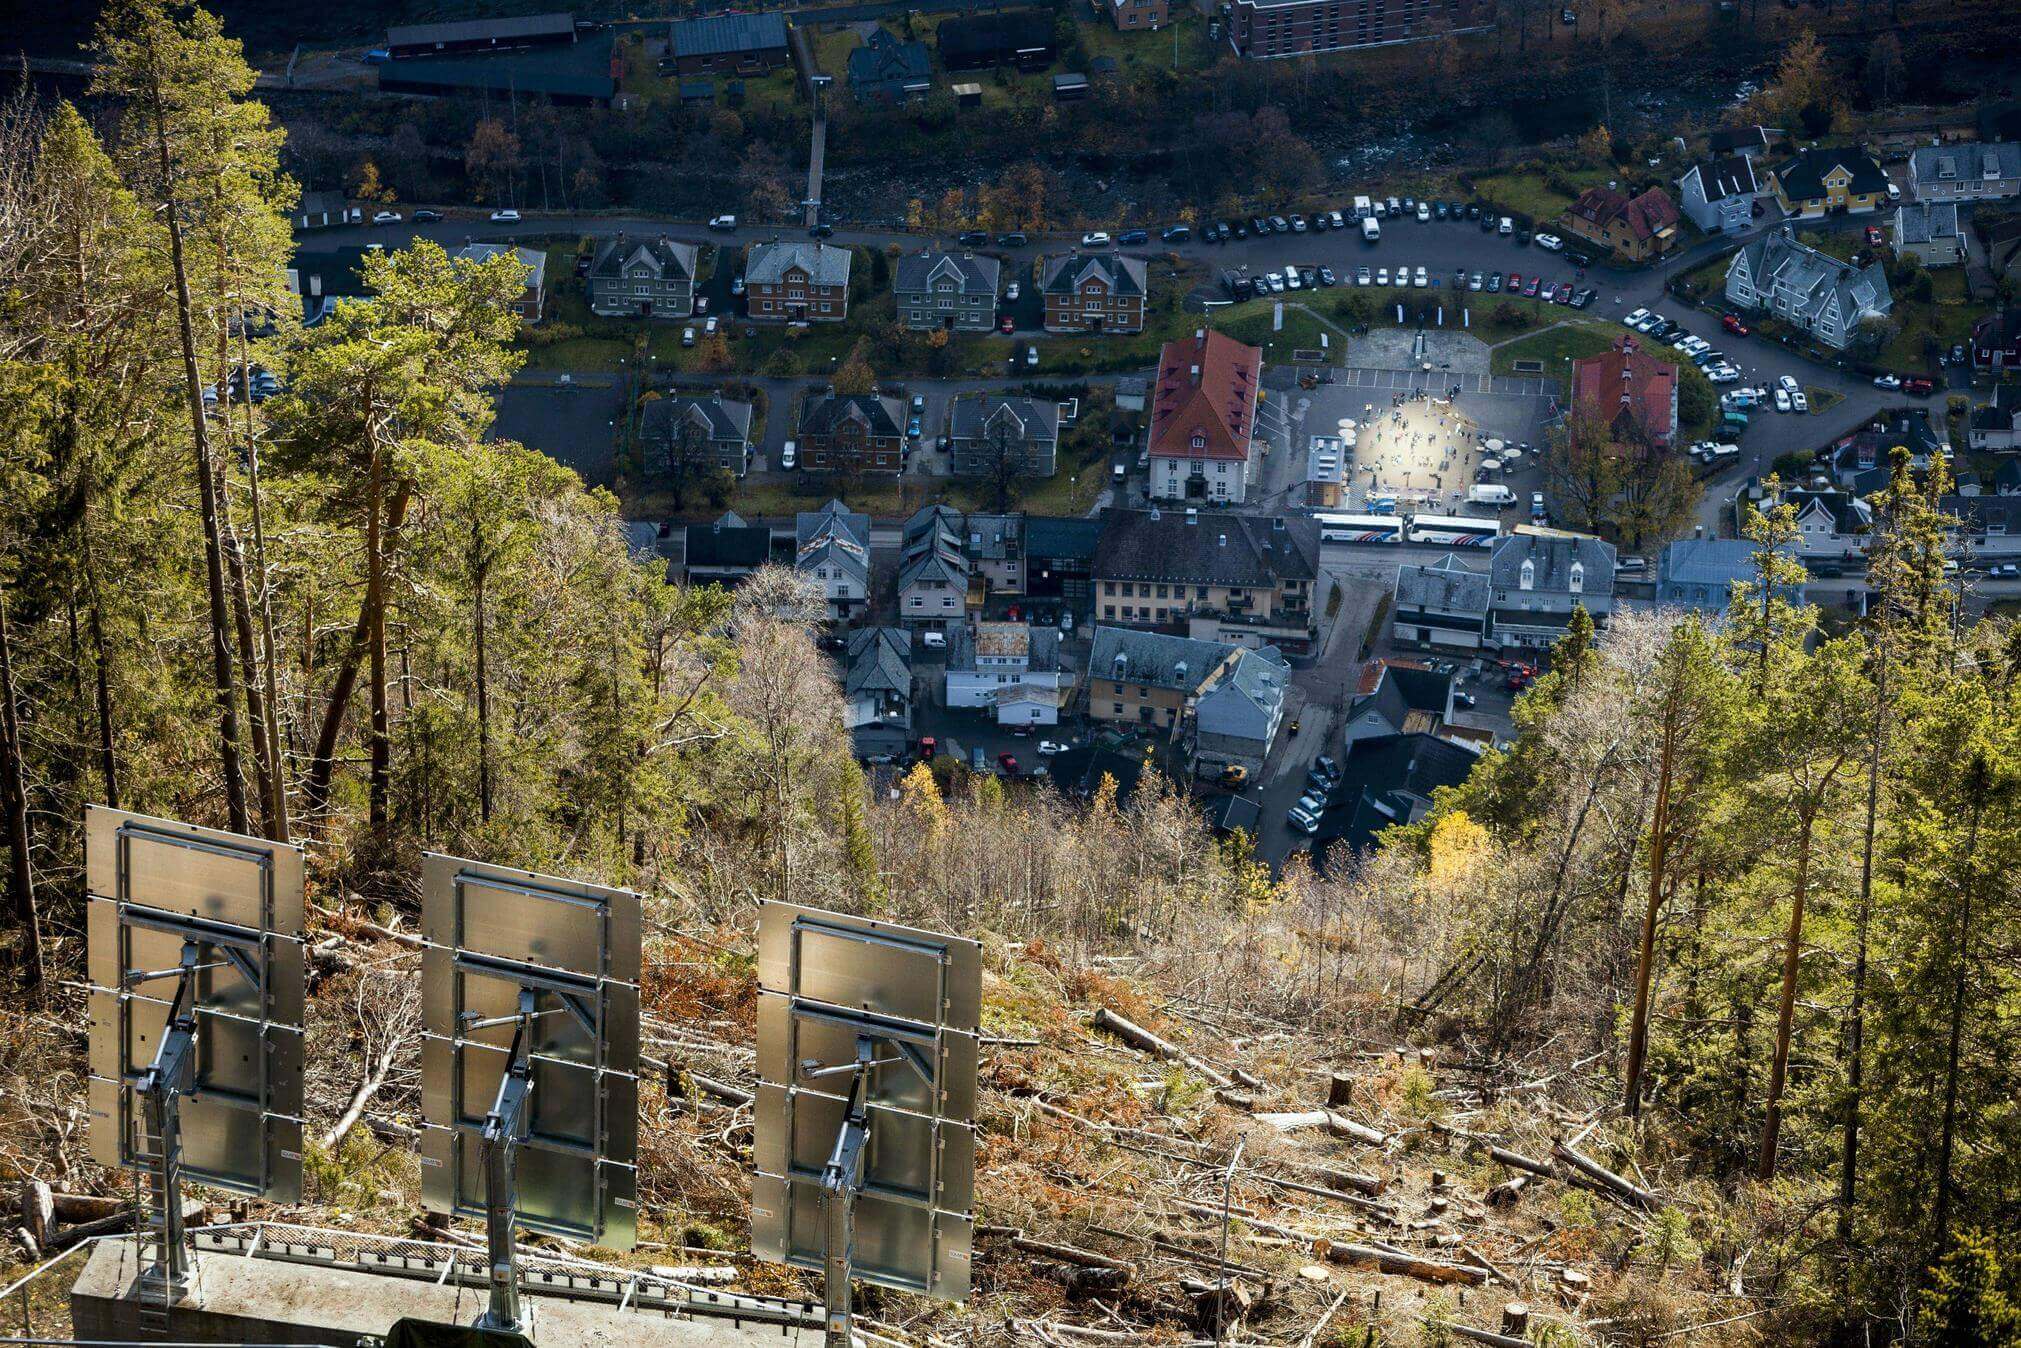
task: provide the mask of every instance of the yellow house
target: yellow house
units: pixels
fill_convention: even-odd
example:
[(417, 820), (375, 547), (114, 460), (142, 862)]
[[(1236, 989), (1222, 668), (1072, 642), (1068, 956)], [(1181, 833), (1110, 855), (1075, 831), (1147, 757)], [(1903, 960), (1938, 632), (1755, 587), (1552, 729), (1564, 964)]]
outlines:
[(1890, 183), (1880, 165), (1866, 152), (1854, 147), (1810, 148), (1770, 170), (1769, 184), (1784, 213), (1802, 218), (1816, 218), (1835, 213), (1863, 214), (1881, 209), (1890, 202)]

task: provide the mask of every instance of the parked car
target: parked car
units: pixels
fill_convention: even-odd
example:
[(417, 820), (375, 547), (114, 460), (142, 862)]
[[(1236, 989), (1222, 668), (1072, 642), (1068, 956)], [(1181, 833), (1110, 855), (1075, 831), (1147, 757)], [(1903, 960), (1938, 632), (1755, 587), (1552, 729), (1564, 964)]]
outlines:
[(1080, 243), (1083, 248), (1093, 248), (1109, 246), (1112, 242), (1111, 237), (1108, 233), (1101, 231), (1088, 231), (1081, 236)]
[(419, 209), (412, 212), (411, 218), (414, 223), (431, 223), (440, 222), (445, 218), (441, 212), (428, 209)]
[(1789, 413), (1792, 409), (1792, 396), (1788, 389), (1778, 386), (1774, 391), (1773, 397), (1775, 410), (1780, 413)]
[(1736, 336), (1745, 337), (1749, 335), (1749, 329), (1736, 314), (1728, 313), (1722, 317), (1721, 323), (1724, 330)]
[(1512, 217), (1502, 216), (1499, 220), (1497, 228), (1500, 235), (1505, 236), (1511, 235), (1514, 231)]
[(1416, 218), (1420, 222), (1428, 222), (1431, 218), (1431, 213), (1428, 203), (1421, 201), (1416, 204), (1415, 211)]
[(376, 225), (383, 225), (399, 223), (403, 220), (401, 212), (390, 210), (383, 210), (373, 214), (372, 223)]
[(1621, 320), (1622, 324), (1632, 329), (1637, 327), (1640, 322), (1649, 316), (1650, 311), (1645, 308), (1638, 308), (1625, 315)]
[(1499, 271), (1489, 274), (1484, 292), (1492, 294), (1499, 293), (1503, 290), (1503, 275)]
[(1483, 290), (1484, 284), (1484, 274), (1480, 271), (1473, 271), (1468, 278), (1468, 289), (1473, 292), (1479, 292)]
[(1021, 295), (1020, 285), (1017, 281), (1013, 281), (1008, 284), (1004, 294), (1004, 301), (1009, 302), (1016, 302)]
[(1307, 232), (1309, 228), (1309, 223), (1304, 215), (1294, 212), (1288, 218), (1291, 231), (1295, 233)]
[(1149, 243), (1149, 233), (1141, 228), (1125, 231), (1118, 235), (1116, 241), (1119, 246), (1139, 246)]
[(1309, 835), (1316, 833), (1319, 821), (1314, 815), (1295, 806), (1287, 812), (1287, 823), (1296, 831)]
[(1534, 241), (1537, 246), (1548, 251), (1560, 251), (1563, 247), (1563, 243), (1559, 236), (1547, 233), (1539, 233), (1534, 236)]
[(1067, 744), (1047, 739), (1041, 739), (1036, 746), (1036, 753), (1042, 757), (1050, 757), (1067, 750)]
[(1873, 380), (1874, 386), (1881, 389), (1892, 391), (1900, 390), (1903, 386), (1903, 381), (1900, 377), (1893, 374), (1882, 374)]
[(1011, 231), (998, 236), (997, 241), (998, 246), (1005, 247), (1024, 247), (1027, 242), (1027, 235), (1021, 231)]
[(1320, 266), (1317, 270), (1317, 279), (1322, 287), (1334, 287), (1337, 283), (1337, 278), (1328, 266)]
[(489, 216), (490, 221), (494, 223), (517, 223), (521, 221), (521, 215), (517, 210), (508, 208), (494, 211)]
[(1809, 409), (1806, 393), (1799, 391), (1790, 395), (1793, 411), (1797, 413), (1807, 413)]
[(991, 237), (987, 231), (979, 230), (962, 231), (958, 236), (958, 241), (961, 246), (971, 248), (988, 246)]
[(1169, 227), (1162, 231), (1161, 238), (1164, 242), (1173, 243), (1185, 242), (1191, 238), (1191, 227), (1182, 224)]
[(1936, 386), (1933, 380), (1923, 377), (1912, 377), (1903, 382), (1903, 391), (1916, 396), (1927, 396), (1934, 392)]
[(1025, 361), (1027, 368), (1036, 369), (1040, 362), (1039, 347), (1034, 343), (1027, 346), (1025, 356)]
[(709, 219), (707, 228), (720, 232), (728, 232), (733, 231), (737, 228), (738, 218), (735, 214), (720, 214)]
[(1880, 247), (1884, 241), (1884, 237), (1880, 227), (1873, 225), (1867, 225), (1864, 231), (1865, 242), (1872, 247)]
[(931, 649), (945, 649), (947, 645), (947, 638), (944, 632), (930, 630), (921, 633), (921, 642), (924, 647)]
[(1357, 267), (1355, 275), (1357, 286), (1369, 286), (1372, 282), (1372, 276), (1371, 269), (1366, 265)]
[(1249, 775), (1246, 767), (1238, 764), (1225, 765), (1219, 776), (1218, 780), (1222, 785), (1235, 788), (1239, 788), (1246, 784)]
[(1018, 759), (1008, 751), (998, 752), (996, 757), (998, 765), (1006, 775), (1017, 776), (1019, 769)]

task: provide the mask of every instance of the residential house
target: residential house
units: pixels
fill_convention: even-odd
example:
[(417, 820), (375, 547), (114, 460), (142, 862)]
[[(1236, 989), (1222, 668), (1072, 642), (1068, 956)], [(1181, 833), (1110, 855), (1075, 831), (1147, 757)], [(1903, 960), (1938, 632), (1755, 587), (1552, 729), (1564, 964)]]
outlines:
[(1708, 142), (1709, 152), (1716, 157), (1734, 155), (1754, 159), (1765, 155), (1773, 139), (1779, 138), (1779, 134), (1759, 125), (1722, 128), (1709, 133)]
[(904, 406), (898, 399), (874, 395), (814, 395), (803, 406), (798, 434), (798, 459), (806, 471), (854, 474), (897, 474), (902, 471), (905, 416)]
[(850, 52), (847, 65), (847, 81), (853, 97), (860, 101), (894, 104), (922, 98), (932, 90), (931, 55), (923, 42), (903, 39), (881, 26), (873, 30), (869, 39)]
[(747, 311), (752, 320), (768, 322), (804, 321), (843, 322), (847, 314), (852, 256), (851, 250), (813, 241), (775, 241), (752, 245), (745, 268)]
[(1728, 302), (1738, 309), (1767, 313), (1806, 332), (1826, 346), (1842, 350), (1851, 343), (1861, 322), (1869, 318), (1886, 316), (1894, 307), (1883, 265), (1877, 260), (1862, 268), (1797, 242), (1786, 227), (1750, 241), (1735, 253), (1726, 275), (1725, 292)]
[(362, 224), (363, 208), (350, 206), (345, 193), (337, 191), (308, 191), (303, 193), (292, 215), (292, 223), (295, 231), (308, 231), (350, 224)]
[(1378, 835), (1389, 826), (1413, 824), (1430, 811), (1436, 790), (1463, 784), (1480, 758), (1478, 752), (1464, 743), (1425, 733), (1373, 736), (1353, 742), (1342, 759), (1342, 778), (1331, 793), (1312, 843), (1312, 857), (1322, 873), (1374, 845)]
[(943, 630), (964, 621), (968, 607), (971, 567), (962, 547), (963, 516), (948, 506), (936, 505), (921, 509), (906, 522), (903, 532), (897, 586), (900, 619)]
[(943, 67), (950, 71), (1013, 67), (1028, 73), (1046, 68), (1057, 59), (1058, 49), (1053, 12), (1046, 10), (1003, 10), (945, 19), (936, 26), (936, 43)]
[(1040, 263), (1045, 331), (1057, 333), (1137, 333), (1144, 328), (1149, 274), (1144, 260), (1113, 253), (1099, 254), (1071, 253), (1043, 258)]
[(1096, 616), (1101, 622), (1169, 627), (1183, 625), (1196, 637), (1256, 646), (1270, 644), (1301, 652), (1309, 648), (1315, 631), (1319, 547), (1317, 522), (1311, 518), (1202, 512), (1109, 510), (1105, 512), (1093, 568), (1097, 589)]
[(846, 644), (843, 715), (845, 728), (849, 731), (854, 752), (861, 758), (895, 756), (906, 749), (912, 717), (913, 690), (911, 666), (912, 632), (900, 627), (876, 626), (852, 630)]
[(1092, 617), (1095, 595), (1094, 560), (1104, 529), (1100, 518), (1027, 516), (1023, 520), (1025, 563), (1025, 592), (1030, 599), (1042, 601), (1058, 600), (1061, 611), (1082, 620)]
[(992, 597), (1016, 597), (1024, 594), (1025, 578), (1023, 538), (1024, 518), (1021, 514), (973, 512), (966, 517), (964, 551), (971, 564), (973, 580), (981, 583), (985, 604)]
[(1071, 685), (1063, 669), (1060, 633), (1052, 627), (1015, 622), (978, 622), (951, 630), (945, 664), (945, 698), (948, 708), (992, 708), (999, 725), (1057, 725), (1062, 691)]
[(1769, 170), (1768, 186), (1786, 214), (1816, 219), (1834, 213), (1864, 214), (1879, 209), (1890, 200), (1887, 175), (1871, 155), (1855, 146), (1805, 149)]
[(286, 274), (288, 289), (300, 302), (304, 327), (320, 323), (341, 301), (370, 300), (371, 294), (364, 282), (363, 264), (369, 250), (359, 246), (347, 246), (319, 252), (299, 251), (291, 258)]
[(1115, 408), (1120, 412), (1142, 412), (1146, 409), (1150, 386), (1147, 381), (1138, 377), (1121, 377), (1116, 380), (1114, 387)]
[(949, 434), (950, 468), (955, 475), (1001, 479), (1005, 477), (1052, 477), (1057, 467), (1059, 404), (1050, 400), (998, 393), (959, 394), (952, 403)]
[(1990, 221), (1981, 219), (1974, 223), (1985, 245), (1988, 267), (1996, 281), (2002, 277), (2021, 286), (2021, 214)]
[(1971, 411), (1968, 429), (1968, 443), (1974, 451), (1985, 452), (2021, 449), (2021, 384), (2003, 380), (1992, 388), (1990, 401), (1975, 406)]
[(747, 473), (750, 460), (749, 435), (753, 409), (750, 403), (725, 399), (718, 394), (672, 393), (645, 403), (640, 414), (638, 440), (648, 473), (663, 466), (691, 468), (706, 460), (741, 478)]
[(1455, 703), (1455, 682), (1453, 676), (1414, 661), (1377, 659), (1365, 666), (1349, 706), (1343, 737), (1347, 747), (1362, 739), (1408, 733), (1437, 734), (1451, 720)]
[(1149, 448), (1149, 494), (1153, 499), (1207, 502), (1217, 506), (1245, 502), (1262, 365), (1262, 352), (1204, 327), (1188, 338), (1163, 344), (1153, 395)]
[(1391, 633), (1394, 642), (1401, 645), (1477, 652), (1486, 645), (1492, 586), (1487, 573), (1468, 569), (1455, 554), (1426, 565), (1399, 564), (1394, 590)]
[(685, 584), (694, 585), (713, 583), (731, 587), (770, 561), (771, 531), (769, 527), (749, 525), (733, 511), (729, 511), (708, 526), (685, 526), (682, 567)]
[(1606, 627), (1614, 608), (1616, 550), (1613, 545), (1594, 538), (1518, 535), (1497, 540), (1490, 560), (1491, 633), (1502, 647), (1549, 648), (1564, 634), (1574, 608), (1584, 607), (1597, 629)]
[(899, 321), (911, 330), (991, 331), (995, 328), (1001, 264), (997, 258), (966, 252), (948, 252), (928, 248), (899, 257), (895, 270), (894, 291)]
[(1284, 0), (1234, 0), (1227, 14), (1227, 40), (1232, 50), (1247, 59), (1275, 59), (1433, 39), (1492, 28), (1496, 12), (1490, 0)]
[(1169, 6), (1166, 0), (1091, 0), (1096, 15), (1107, 18), (1119, 31), (1159, 30), (1169, 22)]
[(1641, 261), (1660, 256), (1681, 242), (1678, 207), (1660, 187), (1651, 187), (1633, 198), (1605, 186), (1585, 190), (1562, 217), (1566, 231), (1630, 260)]
[(1779, 503), (1793, 506), (1798, 533), (1797, 540), (1800, 557), (1813, 574), (1835, 574), (1862, 559), (1872, 522), (1872, 509), (1865, 500), (1841, 489), (1814, 490), (1801, 489), (1785, 491)]
[(1958, 555), (1982, 562), (2021, 559), (2021, 499), (2013, 496), (1952, 496), (1940, 497), (1937, 510), (1953, 524), (1947, 549)]
[(1086, 676), (1089, 717), (1094, 720), (1162, 730), (1175, 739), (1183, 730), (1197, 697), (1205, 686), (1234, 661), (1239, 648), (1231, 644), (1099, 625), (1095, 628)]
[(1929, 409), (1919, 405), (1904, 405), (1881, 409), (1862, 427), (1834, 442), (1825, 458), (1836, 485), (1862, 498), (1886, 486), (1892, 474), (1893, 451), (1898, 447), (1908, 450), (1910, 470), (1919, 477), (1927, 474), (1932, 463), (1952, 457), (1952, 448)]
[(1941, 202), (1962, 203), (2013, 198), (2021, 194), (2021, 144), (2006, 142), (1931, 145), (1913, 150), (1909, 159), (1909, 194), (1916, 202)]
[(1927, 267), (1959, 265), (1964, 261), (1967, 243), (1956, 203), (1945, 201), (1933, 203), (1905, 203), (1895, 209), (1893, 225), (1894, 248), (1898, 254), (1915, 257)]
[(547, 256), (544, 251), (494, 243), (472, 243), (459, 250), (455, 256), (477, 262), (485, 262), (501, 254), (510, 253), (527, 269), (522, 295), (510, 306), (522, 322), (530, 326), (540, 323), (544, 304), (544, 287)]
[(1762, 190), (1756, 178), (1753, 159), (1741, 154), (1731, 154), (1694, 164), (1679, 181), (1681, 211), (1699, 228), (1706, 233), (1737, 232), (1749, 227)]
[(2021, 306), (2007, 306), (1986, 317), (1974, 326), (1970, 347), (1973, 368), (1981, 370), (2021, 370)]
[(2005, 497), (2021, 495), (2021, 458), (2003, 458), (1992, 476), (1991, 483), (1994, 495)]
[(846, 621), (868, 601), (870, 565), (869, 540), (871, 523), (869, 515), (851, 511), (839, 500), (832, 500), (819, 511), (797, 513), (795, 523), (795, 569), (821, 588), (831, 620)]
[(598, 315), (619, 317), (684, 318), (693, 315), (697, 246), (663, 237), (634, 239), (621, 234), (602, 242), (594, 255), (586, 281), (590, 309)]
[[(1758, 544), (1745, 539), (1691, 538), (1667, 543), (1658, 558), (1654, 596), (1658, 607), (1684, 608), (1710, 615), (1726, 614), (1736, 586), (1756, 580)], [(1800, 582), (1780, 587), (1780, 597), (1797, 607), (1805, 604), (1805, 586)], [(1782, 547), (1784, 555), (1794, 558), (1798, 551), (1792, 544)]]
[(1605, 426), (1611, 439), (1667, 447), (1674, 444), (1679, 424), (1679, 370), (1675, 364), (1644, 354), (1634, 336), (1623, 335), (1605, 352), (1573, 362), (1571, 399), (1574, 421)]
[(1260, 776), (1285, 716), (1285, 700), (1291, 672), (1289, 662), (1273, 646), (1255, 650), (1237, 647), (1234, 657), (1195, 697), (1192, 756), (1195, 774), (1214, 777), (1231, 768), (1242, 768), (1253, 778)]
[(790, 57), (785, 17), (777, 12), (760, 12), (678, 20), (671, 24), (670, 58), (677, 73), (687, 75), (705, 72), (729, 72), (741, 75), (758, 75), (786, 65)]

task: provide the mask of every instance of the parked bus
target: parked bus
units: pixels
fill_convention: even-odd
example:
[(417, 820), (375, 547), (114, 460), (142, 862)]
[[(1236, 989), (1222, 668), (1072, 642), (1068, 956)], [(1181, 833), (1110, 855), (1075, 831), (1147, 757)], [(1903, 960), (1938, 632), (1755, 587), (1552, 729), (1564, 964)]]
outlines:
[(1322, 513), (1315, 516), (1319, 526), (1321, 543), (1374, 544), (1398, 544), (1402, 540), (1404, 520), (1392, 515)]
[(1500, 521), (1493, 519), (1453, 517), (1431, 514), (1418, 514), (1411, 517), (1406, 537), (1411, 544), (1429, 544), (1443, 546), (1488, 548), (1501, 536)]

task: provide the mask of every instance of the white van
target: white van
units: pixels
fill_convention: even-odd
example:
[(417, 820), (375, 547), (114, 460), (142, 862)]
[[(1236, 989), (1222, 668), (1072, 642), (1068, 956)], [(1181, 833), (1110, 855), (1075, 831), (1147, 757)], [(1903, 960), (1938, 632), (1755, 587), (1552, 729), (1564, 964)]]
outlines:
[(1470, 504), (1501, 506), (1513, 504), (1517, 498), (1513, 490), (1506, 485), (1494, 483), (1472, 484), (1468, 490), (1467, 498)]
[(1360, 220), (1371, 219), (1374, 214), (1372, 202), (1368, 196), (1360, 195), (1353, 198), (1353, 215), (1355, 219)]
[(944, 632), (929, 630), (921, 634), (922, 646), (931, 649), (945, 649), (947, 645), (947, 638)]
[(1511, 217), (1504, 216), (1499, 218), (1498, 235), (1507, 236), (1513, 234), (1513, 222)]
[(1372, 216), (1362, 219), (1362, 237), (1366, 242), (1373, 243), (1379, 240), (1381, 235), (1380, 222)]
[(796, 442), (790, 439), (784, 442), (780, 457), (780, 469), (789, 472), (795, 468), (797, 460)]

